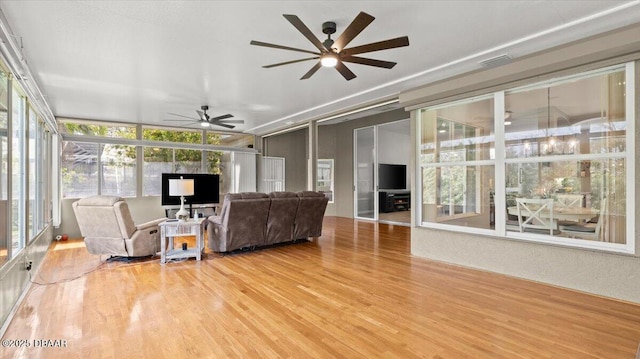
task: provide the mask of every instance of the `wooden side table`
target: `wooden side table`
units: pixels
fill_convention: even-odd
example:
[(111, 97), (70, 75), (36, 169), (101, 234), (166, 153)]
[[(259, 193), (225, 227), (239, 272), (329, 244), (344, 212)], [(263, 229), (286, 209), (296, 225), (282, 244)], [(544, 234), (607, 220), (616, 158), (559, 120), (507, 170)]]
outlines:
[[(187, 221), (167, 220), (159, 224), (160, 228), (161, 242), (161, 264), (165, 264), (168, 260), (194, 257), (200, 262), (204, 247), (204, 234), (205, 218), (194, 218)], [(174, 239), (188, 236), (196, 236), (196, 247), (190, 247), (184, 250), (182, 248), (174, 249)], [(168, 239), (169, 248), (167, 251), (167, 237)]]

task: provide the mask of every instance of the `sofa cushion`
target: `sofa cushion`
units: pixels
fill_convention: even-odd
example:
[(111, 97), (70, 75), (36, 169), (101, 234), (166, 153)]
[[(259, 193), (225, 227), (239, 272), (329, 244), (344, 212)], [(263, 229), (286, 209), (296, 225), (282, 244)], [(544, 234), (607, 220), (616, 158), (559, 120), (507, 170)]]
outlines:
[(311, 191), (300, 191), (295, 194), (299, 197), (325, 197), (325, 195), (319, 192)]
[(295, 192), (279, 191), (275, 191), (277, 192), (272, 192), (267, 195), (271, 198), (293, 198), (298, 197), (296, 193)]

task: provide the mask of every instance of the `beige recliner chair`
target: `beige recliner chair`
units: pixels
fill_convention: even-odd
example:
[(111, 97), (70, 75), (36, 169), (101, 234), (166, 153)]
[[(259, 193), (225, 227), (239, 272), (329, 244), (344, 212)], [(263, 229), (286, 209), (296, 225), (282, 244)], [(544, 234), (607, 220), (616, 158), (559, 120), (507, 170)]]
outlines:
[(126, 202), (121, 197), (113, 196), (91, 196), (76, 201), (72, 205), (77, 221), (87, 249), (91, 254), (108, 255), (119, 257), (138, 257), (156, 255), (160, 250), (160, 240), (158, 224), (166, 219), (162, 218), (135, 226)]

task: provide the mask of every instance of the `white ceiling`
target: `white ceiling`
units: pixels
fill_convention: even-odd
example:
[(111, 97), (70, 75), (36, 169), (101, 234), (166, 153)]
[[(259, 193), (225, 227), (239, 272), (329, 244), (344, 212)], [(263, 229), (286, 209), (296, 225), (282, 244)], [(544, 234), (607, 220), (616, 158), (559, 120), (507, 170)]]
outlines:
[[(255, 1), (114, 1), (0, 0), (0, 7), (23, 50), (24, 57), (55, 116), (150, 124), (181, 125), (185, 123), (164, 121), (177, 118), (166, 113), (194, 116), (201, 105), (210, 105), (210, 116), (230, 113), (246, 122), (235, 130), (260, 134), (397, 95), (401, 91), (464, 72), (480, 68), (479, 61), (507, 53), (516, 58), (537, 51), (640, 21), (640, 1)], [(361, 10), (377, 18), (348, 45), (354, 46), (407, 35), (411, 46), (366, 54), (365, 57), (398, 62), (391, 70), (353, 64), (347, 65), (358, 77), (348, 82), (334, 69), (322, 68), (309, 80), (299, 80), (315, 63), (311, 61), (268, 69), (260, 66), (308, 57), (302, 53), (248, 45), (253, 40), (311, 50), (316, 49), (282, 15), (295, 14), (322, 40), (321, 24), (326, 21), (337, 22), (336, 38)]]

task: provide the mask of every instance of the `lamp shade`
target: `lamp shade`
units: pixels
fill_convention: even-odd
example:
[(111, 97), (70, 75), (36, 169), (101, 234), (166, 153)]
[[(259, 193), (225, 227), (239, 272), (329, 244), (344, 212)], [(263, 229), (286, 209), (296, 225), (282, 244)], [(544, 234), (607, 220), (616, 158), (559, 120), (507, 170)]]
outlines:
[(183, 179), (182, 177), (179, 179), (169, 179), (169, 196), (190, 196), (194, 195), (194, 179)]

